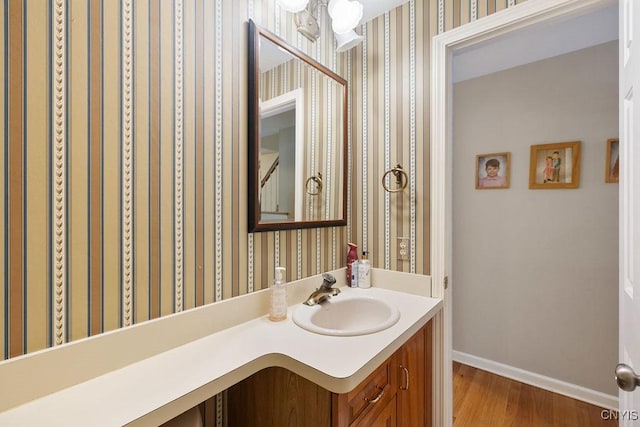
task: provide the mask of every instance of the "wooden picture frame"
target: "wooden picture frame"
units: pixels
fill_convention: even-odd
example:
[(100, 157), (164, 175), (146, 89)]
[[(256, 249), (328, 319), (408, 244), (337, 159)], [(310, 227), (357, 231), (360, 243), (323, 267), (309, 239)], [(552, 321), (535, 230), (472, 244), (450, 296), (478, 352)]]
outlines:
[(580, 168), (580, 141), (554, 143), (531, 146), (529, 189), (571, 189), (578, 188), (579, 184)]
[(605, 183), (619, 183), (619, 138), (612, 138), (607, 140), (606, 156), (605, 175)]
[(510, 187), (510, 152), (482, 154), (476, 156), (475, 188), (483, 190), (488, 189), (506, 189)]

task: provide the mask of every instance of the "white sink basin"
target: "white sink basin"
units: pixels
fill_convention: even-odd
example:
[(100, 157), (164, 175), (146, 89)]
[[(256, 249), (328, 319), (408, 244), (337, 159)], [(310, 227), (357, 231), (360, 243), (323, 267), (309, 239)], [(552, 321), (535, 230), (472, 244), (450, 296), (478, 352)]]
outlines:
[(369, 334), (386, 329), (398, 322), (400, 315), (399, 310), (394, 306), (380, 299), (366, 295), (346, 295), (342, 293), (333, 297), (319, 305), (309, 306), (302, 304), (295, 309), (292, 317), (294, 322), (302, 328), (319, 334), (337, 336), (352, 336)]

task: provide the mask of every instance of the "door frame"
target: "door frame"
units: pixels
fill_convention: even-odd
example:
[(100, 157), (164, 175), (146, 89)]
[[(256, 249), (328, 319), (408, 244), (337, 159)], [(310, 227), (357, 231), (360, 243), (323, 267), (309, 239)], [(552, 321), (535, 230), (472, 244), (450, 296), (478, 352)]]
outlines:
[[(434, 425), (451, 427), (453, 414), (452, 379), (452, 335), (451, 286), (445, 287), (445, 278), (452, 274), (452, 125), (453, 121), (452, 98), (453, 91), (451, 69), (453, 52), (530, 26), (550, 19), (569, 18), (616, 4), (618, 0), (528, 0), (519, 4), (473, 22), (435, 36), (432, 40), (431, 54), (430, 101), (430, 209), (431, 214), (430, 229), (430, 272), (432, 279), (432, 296), (444, 299), (443, 309), (434, 319), (433, 349), (434, 367)], [(449, 279), (450, 286), (455, 284)]]
[(294, 221), (301, 221), (303, 213), (303, 203), (304, 197), (303, 188), (304, 176), (303, 172), (304, 156), (304, 119), (305, 115), (304, 106), (304, 92), (302, 88), (298, 88), (265, 101), (260, 101), (260, 117), (264, 119), (291, 109), (295, 109), (295, 152), (294, 156), (295, 160), (294, 173)]

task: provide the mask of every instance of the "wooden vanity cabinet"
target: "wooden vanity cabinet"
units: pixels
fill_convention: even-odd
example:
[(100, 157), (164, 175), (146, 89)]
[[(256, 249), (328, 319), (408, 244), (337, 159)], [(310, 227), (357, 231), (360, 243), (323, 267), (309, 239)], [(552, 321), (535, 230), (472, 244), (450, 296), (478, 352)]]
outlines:
[(396, 426), (409, 427), (431, 426), (432, 412), (431, 348), (432, 328), (430, 321), (407, 341), (403, 346), (354, 389), (350, 393), (335, 394), (283, 368), (269, 368), (261, 371), (227, 390), (228, 414), (228, 426), (249, 426), (360, 427)]
[(406, 342), (394, 355), (394, 360), (398, 373), (397, 412), (398, 420), (402, 420), (401, 426), (431, 426), (432, 422), (432, 368), (432, 357), (431, 353), (432, 331), (431, 322), (430, 322)]

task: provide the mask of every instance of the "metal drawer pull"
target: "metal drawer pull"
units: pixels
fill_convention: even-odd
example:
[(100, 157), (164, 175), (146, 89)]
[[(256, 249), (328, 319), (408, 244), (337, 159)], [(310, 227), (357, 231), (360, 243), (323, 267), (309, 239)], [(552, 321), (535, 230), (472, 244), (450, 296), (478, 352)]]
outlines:
[(363, 399), (370, 404), (374, 404), (376, 403), (383, 397), (384, 393), (384, 389), (376, 385), (376, 387), (379, 391), (379, 392), (375, 398), (371, 399), (370, 399), (366, 397)]
[(407, 368), (401, 365), (400, 366), (400, 367), (404, 372), (405, 379), (404, 384), (407, 384), (405, 385), (400, 387), (400, 390), (408, 390), (409, 388), (409, 372)]

